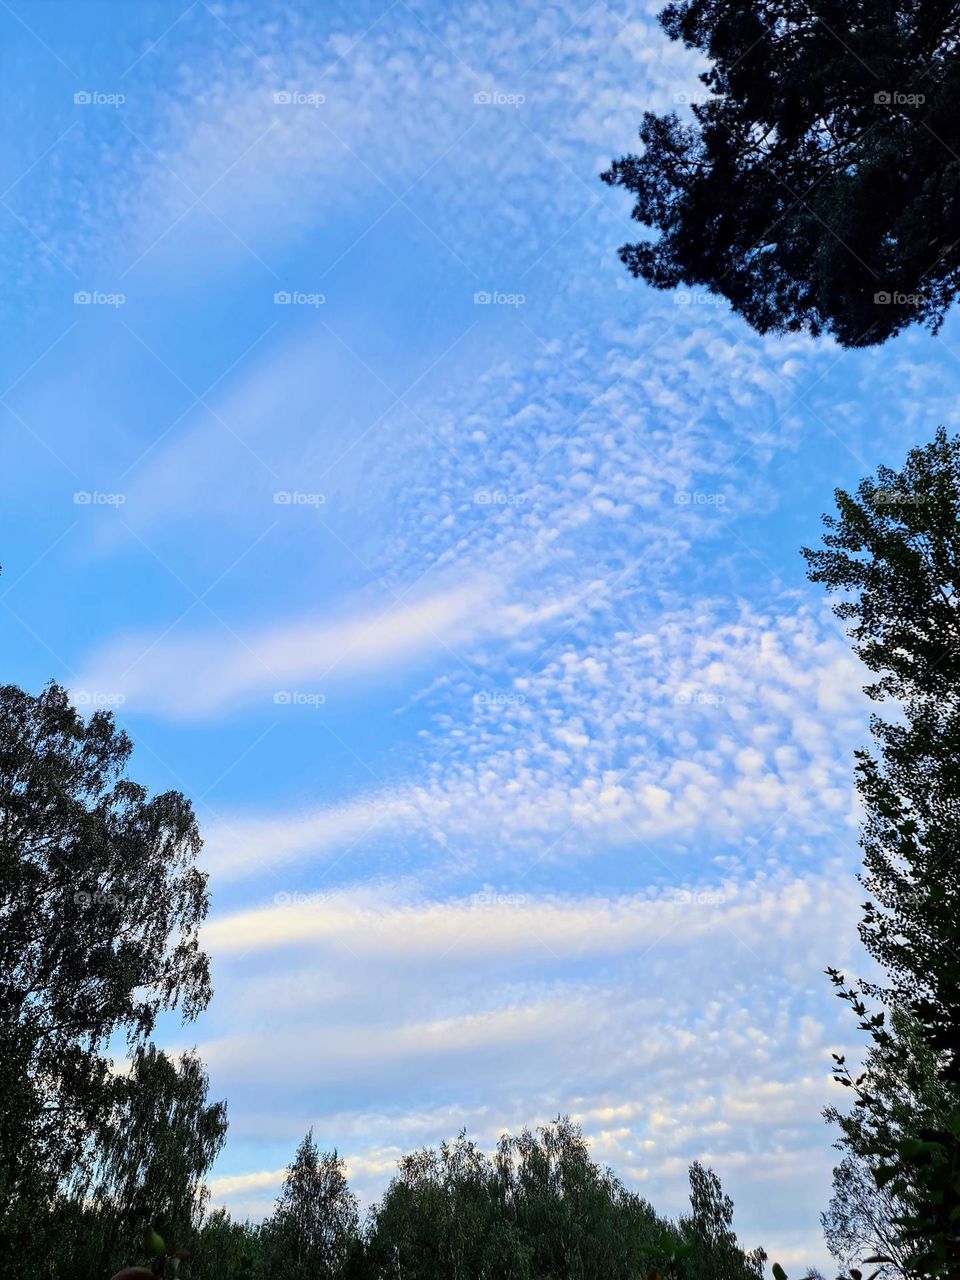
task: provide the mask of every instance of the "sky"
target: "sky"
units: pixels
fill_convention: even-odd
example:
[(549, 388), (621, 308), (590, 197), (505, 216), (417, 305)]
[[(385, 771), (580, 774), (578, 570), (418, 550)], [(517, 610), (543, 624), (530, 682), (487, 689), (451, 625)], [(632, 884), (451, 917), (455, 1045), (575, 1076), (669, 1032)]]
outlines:
[(257, 1218), (269, 1210), (302, 1133), (341, 1153), (365, 1205), (383, 1192), (401, 1153), (467, 1131), (481, 1142), (570, 1113), (599, 1159), (667, 1214), (684, 1210), (690, 1160), (708, 1161), (734, 1199), (740, 1239), (792, 1267), (827, 1262), (819, 1225), (835, 1153), (820, 1110), (838, 1100), (829, 1054), (858, 1049), (857, 1031), (822, 973), (828, 963), (858, 973), (857, 819), (851, 755), (868, 737), (864, 678), (819, 588), (806, 582), (799, 547), (816, 543), (836, 486), (848, 487), (958, 418), (960, 329), (906, 333), (880, 350), (843, 352), (829, 339), (758, 337), (712, 295), (654, 292), (625, 274), (616, 249), (639, 234), (625, 195), (598, 181), (609, 160), (632, 149), (642, 109), (688, 111), (701, 62), (659, 32), (655, 5), (357, 0), (346, 4), (0, 0), (0, 41), (7, 127), (0, 167), (4, 332), (1, 360), (3, 677), (35, 692), (54, 677), (84, 711), (108, 706), (135, 742), (131, 774), (151, 788), (184, 790), (199, 814), (213, 903), (202, 939), (212, 958), (215, 1000), (195, 1024), (163, 1023), (165, 1048), (198, 1047), (231, 1117), (228, 1142), (211, 1175), (211, 1202)]

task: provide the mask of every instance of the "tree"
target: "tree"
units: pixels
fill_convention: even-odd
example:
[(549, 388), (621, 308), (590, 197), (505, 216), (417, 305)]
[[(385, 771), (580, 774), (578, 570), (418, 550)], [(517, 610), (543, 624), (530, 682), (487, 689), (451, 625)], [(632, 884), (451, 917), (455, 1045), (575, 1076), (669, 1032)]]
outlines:
[[(874, 1166), (865, 1158), (861, 1159), (848, 1155), (833, 1170), (833, 1191), (828, 1209), (820, 1216), (827, 1245), (833, 1257), (846, 1269), (858, 1266), (865, 1257), (883, 1255), (891, 1260), (880, 1267), (881, 1275), (907, 1276), (905, 1261), (909, 1252), (904, 1246), (896, 1220), (907, 1212), (907, 1207), (886, 1188), (877, 1186)], [(848, 1119), (835, 1109), (827, 1109), (830, 1120)]]
[(273, 1214), (261, 1227), (269, 1273), (291, 1280), (328, 1280), (341, 1275), (359, 1231), (359, 1218), (356, 1198), (349, 1190), (343, 1162), (336, 1153), (320, 1153), (310, 1130), (304, 1137), (288, 1170)]
[(222, 1102), (207, 1103), (208, 1077), (196, 1053), (183, 1053), (177, 1062), (152, 1045), (136, 1049), (130, 1073), (116, 1077), (114, 1103), (94, 1137), (95, 1174), (93, 1185), (86, 1193), (100, 1212), (105, 1229), (104, 1256), (114, 1266), (135, 1255), (143, 1223), (151, 1223), (165, 1239), (186, 1248), (200, 1225), (207, 1194), (203, 1179), (223, 1145), (227, 1131), (226, 1108)]
[(199, 947), (198, 928), (208, 909), (206, 878), (194, 865), (201, 844), (190, 802), (174, 791), (149, 798), (145, 789), (123, 776), (132, 744), (107, 713), (98, 712), (85, 722), (73, 708), (64, 689), (52, 683), (36, 698), (12, 685), (0, 687), (0, 1084), (5, 1100), (0, 1117), (0, 1232), (9, 1239), (31, 1240), (30, 1216), (52, 1198), (60, 1182), (90, 1159), (89, 1139), (116, 1097), (107, 1046), (111, 1036), (122, 1032), (132, 1048), (149, 1038), (160, 1010), (178, 1008), (190, 1019), (206, 1006), (210, 993), (207, 957)]
[(760, 1249), (745, 1254), (738, 1242), (733, 1226), (733, 1202), (723, 1191), (717, 1174), (695, 1161), (689, 1171), (691, 1215), (680, 1220), (681, 1233), (692, 1246), (686, 1273), (693, 1280), (743, 1280), (751, 1276), (761, 1280), (766, 1254)]
[(677, 114), (644, 113), (640, 130), (643, 152), (616, 160), (602, 178), (634, 194), (633, 217), (660, 237), (622, 246), (619, 256), (632, 273), (658, 288), (701, 285), (723, 296), (758, 332), (830, 331), (844, 347), (879, 344), (914, 321), (938, 329), (960, 286), (960, 242), (956, 230), (960, 208), (960, 73), (960, 5), (931, 0), (818, 0), (814, 3), (773, 3), (768, 0), (687, 0), (667, 5), (659, 19), (668, 36), (706, 54), (713, 66), (700, 77), (707, 91), (692, 106), (693, 121), (683, 124)]
[(219, 1207), (206, 1215), (197, 1240), (193, 1273), (197, 1280), (255, 1280), (265, 1273), (261, 1269), (261, 1235), (259, 1229), (248, 1222), (234, 1222), (225, 1209)]
[(625, 1188), (610, 1170), (597, 1166), (578, 1127), (561, 1117), (551, 1125), (502, 1137), (491, 1158), (462, 1132), (455, 1142), (416, 1152), (401, 1161), (399, 1172), (372, 1213), (366, 1253), (370, 1276), (408, 1280), (489, 1280), (631, 1280), (651, 1274), (694, 1280), (758, 1280), (754, 1256), (740, 1252), (733, 1234), (714, 1231), (711, 1207), (717, 1207), (728, 1229), (731, 1207), (712, 1174), (699, 1170), (704, 1195), (695, 1201), (695, 1225), (672, 1224), (659, 1217), (647, 1202)]
[(856, 753), (858, 786), (865, 807), (863, 884), (870, 894), (860, 931), (865, 946), (887, 971), (887, 985), (866, 987), (868, 993), (911, 1012), (933, 1048), (946, 1055), (945, 1069), (960, 1084), (960, 868), (956, 836), (960, 822), (960, 436), (950, 440), (941, 428), (931, 444), (912, 450), (901, 473), (881, 467), (876, 480), (862, 481), (856, 497), (837, 491), (838, 517), (825, 517), (824, 549), (805, 551), (810, 579), (846, 595), (834, 609), (848, 624), (858, 657), (880, 678), (866, 690), (875, 700), (894, 699), (905, 715), (889, 721), (873, 716), (871, 726), (879, 754)]
[[(837, 491), (838, 517), (826, 517), (825, 547), (805, 552), (810, 577), (845, 596), (834, 608), (849, 624), (855, 650), (878, 679), (866, 691), (878, 701), (895, 700), (894, 719), (871, 718), (876, 754), (857, 752), (857, 783), (865, 811), (861, 840), (865, 857), (861, 880), (869, 894), (859, 932), (867, 950), (885, 969), (885, 982), (847, 986), (841, 973), (828, 969), (841, 997), (848, 1001), (872, 1043), (865, 1070), (855, 1076), (837, 1056), (836, 1077), (856, 1094), (856, 1119), (844, 1138), (854, 1155), (869, 1157), (875, 1181), (906, 1209), (892, 1221), (908, 1247), (902, 1266), (915, 1275), (960, 1275), (960, 861), (956, 852), (960, 823), (960, 647), (960, 438), (949, 440), (941, 428), (931, 444), (912, 450), (899, 474), (881, 467), (876, 480), (862, 481), (855, 497)], [(894, 1109), (890, 1082), (896, 1082), (909, 1101), (908, 1115)]]
[[(889, 1182), (878, 1185), (876, 1174), (879, 1162), (872, 1150), (872, 1126), (859, 1107), (846, 1114), (831, 1106), (823, 1112), (826, 1120), (837, 1125), (841, 1136), (835, 1146), (845, 1155), (833, 1172), (833, 1192), (828, 1209), (821, 1217), (827, 1243), (833, 1256), (845, 1267), (857, 1266), (867, 1256), (884, 1255), (891, 1261), (880, 1266), (881, 1276), (906, 1276), (909, 1249), (905, 1247), (898, 1221), (910, 1212), (910, 1203), (893, 1192)], [(918, 1138), (923, 1123), (934, 1118), (941, 1125), (949, 1112), (949, 1092), (939, 1073), (937, 1057), (924, 1042), (907, 1014), (895, 1008), (890, 1011), (889, 1030), (902, 1048), (894, 1054), (875, 1045), (867, 1051), (863, 1065), (864, 1084), (884, 1103), (884, 1141), (889, 1150), (901, 1138)]]

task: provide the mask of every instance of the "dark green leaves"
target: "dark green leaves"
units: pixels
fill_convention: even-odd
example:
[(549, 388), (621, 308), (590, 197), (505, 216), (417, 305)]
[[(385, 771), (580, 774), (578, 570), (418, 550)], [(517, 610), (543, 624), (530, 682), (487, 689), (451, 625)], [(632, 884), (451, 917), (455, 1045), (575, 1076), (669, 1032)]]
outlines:
[(134, 1051), (147, 1040), (161, 1011), (178, 1008), (189, 1018), (205, 1007), (210, 995), (208, 960), (198, 944), (198, 929), (208, 909), (206, 878), (195, 865), (201, 841), (189, 801), (174, 791), (152, 797), (124, 775), (132, 744), (107, 713), (98, 712), (85, 721), (71, 705), (65, 690), (53, 684), (35, 697), (14, 686), (0, 687), (0, 1093), (0, 1227), (32, 1249), (36, 1242), (30, 1219), (69, 1179), (85, 1194), (93, 1165), (91, 1139), (107, 1125), (117, 1106), (118, 1079), (106, 1054), (108, 1039), (120, 1032)]
[[(960, 438), (949, 439), (941, 428), (931, 444), (912, 450), (900, 472), (882, 467), (852, 495), (837, 492), (838, 515), (825, 518), (824, 548), (806, 552), (810, 577), (842, 595), (835, 612), (848, 623), (855, 650), (877, 679), (867, 690), (877, 701), (893, 700), (891, 717), (871, 720), (876, 753), (856, 752), (856, 780), (865, 815), (861, 835), (864, 858), (862, 881), (871, 896), (863, 908), (860, 939), (884, 973), (883, 983), (848, 986), (837, 970), (828, 971), (839, 997), (847, 1001), (871, 1042), (863, 1074), (853, 1079), (842, 1059), (836, 1059), (835, 1076), (856, 1094), (856, 1111), (849, 1117), (836, 1116), (844, 1133), (841, 1145), (870, 1167), (878, 1198), (867, 1191), (873, 1232), (873, 1243), (897, 1246), (898, 1267), (921, 1276), (958, 1276), (960, 1265), (960, 845)], [(846, 1161), (827, 1223), (839, 1241), (863, 1220), (848, 1212), (855, 1170)], [(870, 999), (894, 1011), (892, 1020), (867, 1008)]]
[(621, 247), (620, 256), (630, 271), (656, 287), (703, 286), (720, 294), (759, 332), (828, 331), (847, 347), (877, 344), (915, 321), (937, 329), (960, 284), (960, 244), (956, 231), (960, 209), (960, 77), (957, 73), (955, 8), (948, 5), (855, 0), (851, 3), (773, 4), (732, 0), (690, 0), (669, 5), (660, 18), (667, 35), (705, 53), (713, 67), (701, 77), (705, 89), (688, 125), (675, 115), (644, 114), (640, 129), (641, 153), (616, 160), (602, 178), (634, 195), (633, 218), (660, 236)]

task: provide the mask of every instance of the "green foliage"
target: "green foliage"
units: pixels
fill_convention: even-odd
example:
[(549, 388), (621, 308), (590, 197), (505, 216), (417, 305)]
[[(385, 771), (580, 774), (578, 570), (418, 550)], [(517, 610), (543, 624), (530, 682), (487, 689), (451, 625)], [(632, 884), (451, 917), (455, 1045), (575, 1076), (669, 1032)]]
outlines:
[[(199, 948), (198, 928), (207, 911), (206, 878), (194, 865), (201, 842), (190, 804), (174, 791), (153, 797), (123, 775), (132, 745), (106, 712), (82, 720), (62, 688), (52, 683), (37, 698), (13, 686), (0, 687), (0, 1093), (0, 1250), (9, 1264), (6, 1275), (35, 1275), (50, 1262), (44, 1243), (51, 1216), (83, 1228), (89, 1218), (64, 1206), (66, 1181), (90, 1177), (95, 1163), (94, 1142), (118, 1106), (118, 1081), (105, 1050), (112, 1035), (123, 1034), (133, 1052), (148, 1039), (160, 1011), (178, 1008), (190, 1019), (206, 1005), (210, 994), (207, 957)], [(82, 1247), (69, 1240), (58, 1242), (72, 1255)]]
[(208, 1213), (198, 1234), (196, 1242), (194, 1272), (195, 1280), (259, 1280), (264, 1274), (262, 1266), (262, 1242), (259, 1228), (247, 1222), (235, 1222), (223, 1208)]
[(896, 1140), (914, 1135), (927, 1122), (943, 1123), (950, 1111), (950, 1090), (940, 1072), (936, 1054), (932, 1052), (907, 1014), (894, 1008), (887, 1022), (898, 1050), (874, 1045), (865, 1056), (861, 1074), (872, 1095), (883, 1102), (883, 1112), (872, 1122), (863, 1108), (855, 1107), (847, 1114), (832, 1106), (825, 1111), (825, 1118), (839, 1127), (841, 1137), (835, 1145), (845, 1156), (834, 1171), (832, 1199), (822, 1221), (830, 1252), (848, 1269), (870, 1255), (885, 1255), (891, 1261), (879, 1267), (880, 1276), (906, 1274), (906, 1260), (910, 1253), (897, 1221), (910, 1213), (910, 1198), (896, 1194), (884, 1175), (877, 1179), (878, 1159), (872, 1154), (877, 1126), (883, 1131), (885, 1149), (891, 1149)]
[[(881, 469), (876, 481), (863, 481), (855, 498), (838, 491), (839, 516), (828, 518), (824, 549), (806, 552), (812, 579), (845, 594), (835, 611), (848, 622), (856, 651), (879, 679), (867, 690), (876, 700), (896, 699), (895, 718), (871, 720), (877, 754), (857, 753), (857, 783), (865, 810), (863, 883), (868, 892), (860, 933), (867, 950), (885, 969), (886, 983), (848, 987), (839, 971), (828, 970), (839, 996), (848, 1002), (873, 1045), (864, 1071), (854, 1077), (841, 1056), (836, 1059), (836, 1078), (854, 1091), (859, 1116), (854, 1130), (844, 1131), (854, 1155), (869, 1160), (877, 1186), (899, 1205), (894, 1220), (906, 1272), (926, 1276), (960, 1276), (960, 863), (955, 852), (960, 810), (960, 634), (956, 617), (960, 590), (960, 439), (949, 440), (942, 429), (930, 445), (912, 450), (901, 473)], [(891, 1081), (900, 1081), (909, 1102), (907, 1115), (896, 1113), (890, 1094)], [(903, 1014), (900, 1026), (888, 1022), (886, 1010), (870, 1012), (867, 998)]]
[(95, 1136), (95, 1165), (92, 1185), (81, 1190), (100, 1210), (105, 1226), (104, 1255), (113, 1262), (132, 1255), (142, 1222), (150, 1221), (164, 1238), (190, 1242), (201, 1221), (206, 1192), (203, 1178), (222, 1146), (228, 1129), (224, 1103), (207, 1104), (208, 1077), (195, 1053), (184, 1053), (177, 1063), (152, 1045), (136, 1051), (129, 1074), (116, 1078), (114, 1104)]
[(739, 1245), (733, 1227), (733, 1201), (723, 1193), (718, 1175), (695, 1161), (690, 1170), (691, 1217), (679, 1220), (681, 1232), (691, 1251), (684, 1273), (693, 1280), (740, 1280), (751, 1272), (758, 1280), (762, 1276), (766, 1254), (759, 1249), (745, 1255)]
[(566, 1119), (549, 1126), (502, 1139), (493, 1157), (487, 1157), (463, 1134), (453, 1143), (415, 1153), (402, 1161), (398, 1175), (372, 1214), (367, 1243), (367, 1274), (377, 1279), (398, 1276), (414, 1280), (442, 1275), (450, 1280), (555, 1280), (635, 1280), (639, 1276), (725, 1277), (729, 1280), (757, 1280), (756, 1255), (743, 1255), (731, 1231), (715, 1233), (712, 1211), (720, 1200), (720, 1217), (729, 1229), (728, 1205), (715, 1179), (697, 1166), (691, 1172), (693, 1215), (676, 1226), (658, 1217), (649, 1204), (624, 1188), (611, 1172), (596, 1166), (578, 1129)]
[[(876, 480), (862, 483), (855, 498), (838, 491), (839, 518), (828, 518), (824, 549), (806, 552), (811, 578), (846, 594), (835, 610), (849, 624), (856, 652), (879, 679), (867, 690), (875, 699), (896, 698), (898, 715), (888, 722), (874, 716), (871, 729), (879, 752), (857, 754), (858, 787), (865, 806), (863, 883), (870, 894), (860, 932), (865, 946), (887, 971), (887, 985), (864, 990), (909, 1012), (933, 1049), (944, 1055), (947, 1075), (960, 1083), (960, 870), (955, 835), (960, 817), (960, 541), (960, 437), (949, 440), (941, 428), (932, 444), (912, 450), (901, 473), (882, 469)], [(886, 1033), (880, 1024), (869, 1029), (882, 1039)]]
[(310, 1130), (298, 1148), (293, 1163), (288, 1170), (273, 1214), (261, 1227), (261, 1241), (268, 1271), (287, 1280), (331, 1280), (342, 1273), (343, 1266), (359, 1231), (359, 1218), (356, 1199), (349, 1190), (343, 1164), (336, 1152), (320, 1154)]
[(675, 114), (645, 113), (640, 130), (643, 152), (616, 160), (603, 180), (630, 190), (635, 199), (633, 217), (660, 237), (623, 246), (620, 256), (631, 272), (657, 287), (702, 286), (722, 295), (759, 332), (828, 331), (850, 348), (880, 343), (914, 321), (938, 328), (960, 285), (960, 244), (956, 232), (960, 210), (958, 33), (960, 18), (956, 5), (923, 0), (818, 0), (817, 4), (771, 3), (767, 0), (688, 0), (668, 5), (659, 19), (668, 36), (702, 52), (712, 63), (689, 125)]

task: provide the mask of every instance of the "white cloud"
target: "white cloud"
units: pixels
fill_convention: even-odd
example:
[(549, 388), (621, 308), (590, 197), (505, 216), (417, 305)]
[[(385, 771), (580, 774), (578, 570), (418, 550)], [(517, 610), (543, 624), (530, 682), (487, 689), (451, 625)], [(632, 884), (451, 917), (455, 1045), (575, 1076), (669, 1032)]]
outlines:
[(211, 829), (211, 866), (226, 879), (305, 860), (391, 832), (401, 837), (426, 832), (455, 858), (475, 848), (533, 850), (540, 859), (605, 842), (651, 844), (708, 835), (713, 849), (746, 836), (753, 843), (741, 855), (753, 859), (786, 835), (851, 829), (857, 819), (850, 767), (853, 749), (864, 739), (866, 715), (862, 672), (830, 625), (806, 610), (761, 614), (742, 606), (736, 613), (707, 601), (678, 613), (662, 615), (646, 629), (604, 636), (591, 629), (557, 645), (552, 658), (526, 674), (507, 673), (458, 678), (444, 685), (434, 735), (425, 752), (421, 775), (400, 786), (305, 814), (229, 818)]
[[(484, 889), (464, 900), (401, 903), (367, 890), (357, 896), (348, 891), (293, 895), (282, 891), (279, 902), (212, 920), (204, 929), (204, 945), (221, 959), (237, 951), (246, 955), (260, 950), (311, 947), (332, 950), (342, 947), (356, 960), (384, 963), (453, 960), (462, 965), (476, 959), (529, 957), (563, 959), (636, 950), (655, 945), (688, 946), (721, 928), (742, 939), (754, 939), (759, 932), (784, 940), (836, 891), (837, 868), (818, 880), (796, 878), (786, 882), (682, 886), (664, 892), (609, 899), (542, 898), (519, 889), (510, 894)], [(857, 887), (852, 878), (833, 906), (848, 915)]]
[(425, 653), (453, 649), (465, 643), (492, 605), (491, 583), (477, 580), (428, 594), (384, 595), (378, 605), (337, 620), (300, 620), (240, 635), (225, 625), (184, 637), (172, 634), (130, 636), (112, 643), (91, 657), (84, 672), (74, 683), (75, 691), (109, 690), (136, 709), (190, 717), (216, 713), (234, 701), (263, 695), (267, 702), (278, 697), (283, 701), (314, 690), (299, 687), (337, 679), (340, 675), (403, 664)]

